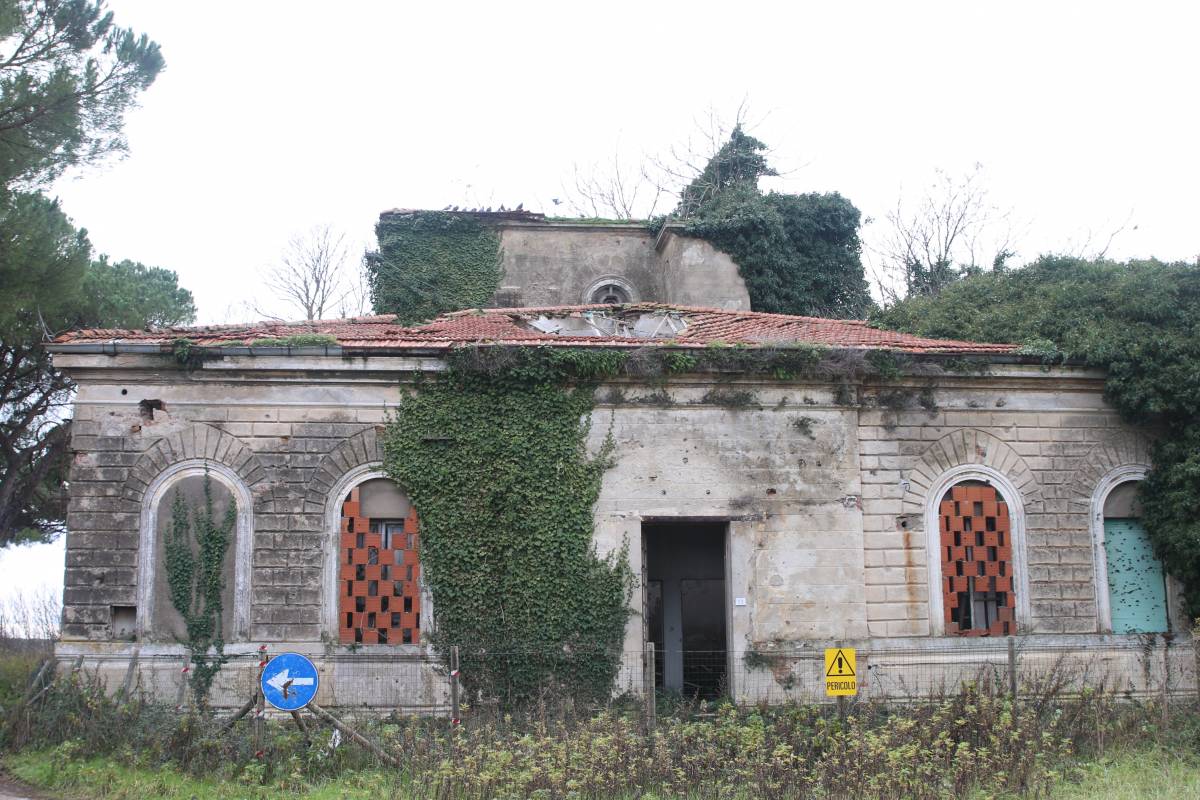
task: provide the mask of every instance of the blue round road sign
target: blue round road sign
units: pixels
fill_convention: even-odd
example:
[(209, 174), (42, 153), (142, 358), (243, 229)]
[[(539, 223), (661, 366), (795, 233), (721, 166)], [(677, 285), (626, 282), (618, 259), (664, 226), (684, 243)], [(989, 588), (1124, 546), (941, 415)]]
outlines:
[(295, 711), (304, 708), (315, 698), (319, 683), (317, 670), (313, 662), (306, 657), (295, 653), (283, 653), (271, 659), (262, 671), (261, 687), (265, 700), (278, 710)]

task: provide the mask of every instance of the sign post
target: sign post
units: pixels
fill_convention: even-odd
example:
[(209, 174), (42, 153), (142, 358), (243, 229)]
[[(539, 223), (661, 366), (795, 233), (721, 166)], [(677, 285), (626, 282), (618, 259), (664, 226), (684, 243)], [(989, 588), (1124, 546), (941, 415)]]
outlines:
[(856, 649), (847, 647), (825, 648), (825, 680), (827, 696), (838, 697), (855, 696), (857, 691)]

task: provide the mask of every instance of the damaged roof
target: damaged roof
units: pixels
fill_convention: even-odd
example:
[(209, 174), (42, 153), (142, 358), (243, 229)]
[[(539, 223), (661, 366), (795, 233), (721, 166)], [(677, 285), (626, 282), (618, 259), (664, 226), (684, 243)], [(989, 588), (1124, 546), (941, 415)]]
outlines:
[(54, 350), (62, 352), (92, 350), (103, 344), (107, 352), (125, 345), (160, 345), (167, 350), (176, 339), (184, 338), (201, 347), (251, 347), (256, 340), (322, 334), (333, 337), (342, 351), (443, 350), (470, 344), (631, 347), (654, 343), (684, 347), (702, 347), (716, 344), (769, 346), (809, 344), (838, 348), (894, 350), (917, 354), (996, 355), (1013, 354), (1018, 346), (935, 339), (872, 328), (865, 321), (832, 319), (650, 303), (480, 309), (449, 312), (421, 325), (403, 326), (391, 315), (299, 322), (262, 322), (236, 325), (154, 328), (144, 330), (88, 329), (69, 332), (55, 339)]

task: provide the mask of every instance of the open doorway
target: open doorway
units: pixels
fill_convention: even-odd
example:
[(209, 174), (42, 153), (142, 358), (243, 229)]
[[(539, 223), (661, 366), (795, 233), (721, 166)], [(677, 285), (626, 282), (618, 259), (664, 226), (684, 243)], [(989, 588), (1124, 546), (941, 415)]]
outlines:
[(690, 697), (715, 698), (728, 692), (727, 666), (726, 537), (727, 524), (723, 522), (670, 521), (666, 522), (646, 522), (642, 525), (646, 596), (646, 639), (655, 643), (656, 656), (656, 688)]

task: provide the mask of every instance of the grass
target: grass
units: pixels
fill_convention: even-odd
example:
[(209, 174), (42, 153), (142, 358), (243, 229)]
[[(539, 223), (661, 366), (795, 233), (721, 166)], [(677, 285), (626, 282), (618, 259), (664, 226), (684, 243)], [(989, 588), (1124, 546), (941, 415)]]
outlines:
[[(395, 774), (379, 771), (359, 771), (317, 785), (301, 788), (285, 780), (270, 786), (255, 785), (244, 781), (217, 781), (188, 777), (169, 767), (151, 769), (125, 766), (105, 757), (85, 760), (63, 759), (55, 749), (9, 755), (2, 763), (17, 778), (40, 789), (67, 797), (85, 796), (92, 800), (139, 800), (150, 797), (174, 800), (282, 800), (289, 797), (304, 800), (349, 800), (411, 797)], [(1115, 757), (1083, 762), (1073, 779), (1060, 779), (1050, 792), (1047, 800), (1149, 800), (1200, 797), (1200, 765), (1195, 758), (1151, 748), (1127, 751)], [(975, 794), (972, 800), (987, 800), (993, 796), (985, 792)]]
[(106, 757), (82, 760), (64, 759), (55, 748), (6, 756), (3, 761), (4, 768), (16, 778), (39, 789), (64, 797), (85, 797), (89, 800), (142, 800), (153, 797), (162, 800), (283, 800), (288, 797), (309, 800), (377, 800), (403, 796), (398, 778), (379, 771), (366, 771), (344, 775), (315, 786), (296, 787), (286, 780), (274, 785), (262, 786), (247, 781), (202, 779), (183, 774), (169, 766), (152, 768), (128, 766)]
[(1160, 749), (1127, 751), (1114, 758), (1106, 758), (1082, 764), (1079, 782), (1060, 782), (1050, 794), (1051, 800), (1091, 800), (1098, 797), (1107, 800), (1156, 800), (1160, 798), (1200, 798), (1200, 763), (1194, 754), (1184, 755), (1164, 751)]

